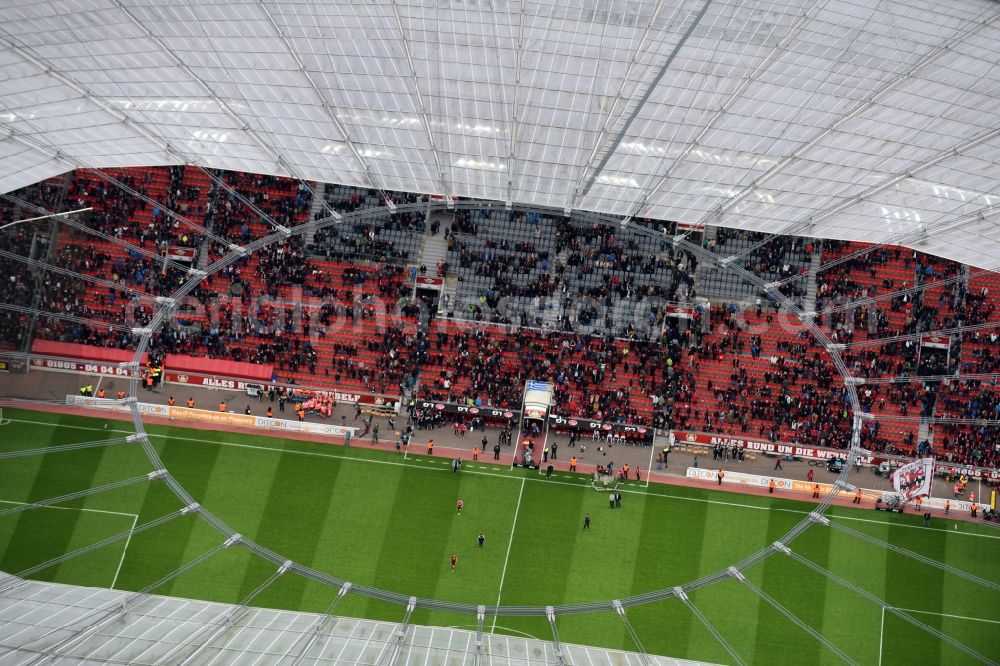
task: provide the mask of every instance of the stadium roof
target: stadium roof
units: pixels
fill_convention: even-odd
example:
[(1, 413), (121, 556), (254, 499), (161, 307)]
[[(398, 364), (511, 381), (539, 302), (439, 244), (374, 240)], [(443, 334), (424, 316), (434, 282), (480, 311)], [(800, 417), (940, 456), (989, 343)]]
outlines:
[(204, 2), (200, 0), (11, 0), (5, 4), (0, 39), (0, 190), (7, 191), (74, 168), (187, 163), (379, 188), (495, 199), (530, 204), (814, 236), (900, 243), (986, 268), (1000, 269), (1000, 62), (1000, 3), (984, 0), (944, 3), (922, 0), (788, 2), (717, 0), (432, 0)]
[[(482, 655), (477, 659), (477, 632), (453, 628), (429, 627), (231, 605), (27, 580), (22, 584), (0, 595), (0, 652), (8, 662), (26, 662), (45, 655), (73, 664), (157, 664), (161, 663), (246, 664), (349, 664), (443, 665), (539, 666), (564, 663), (598, 666), (695, 666), (704, 663), (653, 655), (560, 643), (562, 662), (556, 655), (553, 641), (483, 633)], [(401, 643), (396, 640), (401, 629), (403, 634)]]

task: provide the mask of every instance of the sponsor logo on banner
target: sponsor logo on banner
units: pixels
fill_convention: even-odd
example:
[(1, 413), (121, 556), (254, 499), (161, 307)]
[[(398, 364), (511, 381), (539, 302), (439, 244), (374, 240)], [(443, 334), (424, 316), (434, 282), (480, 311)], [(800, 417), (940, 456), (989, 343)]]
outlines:
[(33, 358), (31, 362), (32, 367), (36, 369), (69, 372), (80, 372), (92, 374), (119, 376), (131, 376), (131, 370), (114, 363), (106, 363), (70, 360), (39, 358)]
[(685, 306), (667, 306), (663, 308), (663, 313), (665, 316), (685, 319), (693, 319), (695, 311), (694, 307)]
[[(130, 412), (130, 406), (121, 404), (117, 399), (104, 399), (93, 397), (87, 397), (76, 395), (66, 395), (66, 401), (67, 405), (75, 406), (119, 412)], [(170, 408), (165, 405), (146, 403), (137, 403), (137, 408), (140, 413), (148, 415), (159, 416), (168, 416)]]
[(467, 414), (475, 416), (479, 416), (490, 419), (512, 419), (517, 413), (507, 409), (486, 407), (479, 407), (427, 401), (417, 401), (416, 408), (422, 410), (429, 410), (440, 411), (447, 414)]
[[(756, 451), (778, 455), (789, 455), (796, 457), (824, 460), (840, 457), (846, 457), (847, 452), (843, 450), (788, 444), (717, 434), (677, 431), (674, 435), (688, 443), (706, 446), (724, 445), (729, 446), (741, 446), (749, 451)], [(859, 463), (870, 464), (875, 460), (874, 456), (859, 455), (856, 459)]]
[(192, 262), (196, 257), (197, 252), (195, 249), (178, 246), (169, 246), (167, 253), (167, 258), (172, 260)]
[(181, 374), (167, 371), (164, 375), (166, 382), (225, 389), (243, 391), (247, 389), (248, 385), (256, 385), (253, 381), (215, 377)]
[(939, 349), (949, 349), (951, 342), (951, 338), (947, 336), (932, 334), (928, 334), (921, 337), (921, 344), (923, 347), (927, 347)]
[(423, 276), (425, 277), (417, 277), (416, 281), (418, 285), (435, 286), (442, 286), (444, 283), (444, 279), (440, 278), (430, 277)]
[(647, 439), (652, 431), (643, 426), (639, 426), (627, 424), (611, 423), (577, 417), (573, 418), (567, 418), (557, 415), (549, 414), (549, 422), (553, 427), (570, 428), (578, 430), (592, 432), (596, 430), (606, 432), (630, 435), (639, 435)]
[[(356, 432), (356, 428), (330, 424), (291, 421), (233, 413), (147, 403), (137, 403), (138, 410), (143, 414), (195, 421), (214, 424), (310, 433), (332, 436), (342, 436)], [(114, 399), (104, 399), (67, 394), (65, 402), (69, 405), (120, 412), (128, 412), (130, 407)]]
[(906, 501), (918, 496), (929, 495), (931, 482), (933, 474), (933, 458), (925, 458), (910, 463), (899, 468), (892, 473), (892, 482), (894, 488)]
[[(775, 488), (783, 490), (792, 490), (794, 482), (788, 479), (764, 476), (726, 470), (723, 482), (763, 487), (767, 487), (772, 478), (775, 482)], [(691, 478), (708, 481), (717, 482), (716, 469), (688, 467), (686, 474), (687, 478)]]

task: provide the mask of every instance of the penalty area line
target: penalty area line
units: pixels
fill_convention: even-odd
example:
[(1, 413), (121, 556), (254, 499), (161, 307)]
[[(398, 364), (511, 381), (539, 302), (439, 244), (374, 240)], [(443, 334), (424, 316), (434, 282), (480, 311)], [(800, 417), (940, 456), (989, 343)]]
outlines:
[[(505, 577), (514, 536), (524, 488), (527, 477), (523, 477), (519, 492), (513, 521), (501, 575), (496, 606), (500, 605)], [(496, 630), (498, 615), (494, 614), (494, 619), (490, 631), (491, 635)]]

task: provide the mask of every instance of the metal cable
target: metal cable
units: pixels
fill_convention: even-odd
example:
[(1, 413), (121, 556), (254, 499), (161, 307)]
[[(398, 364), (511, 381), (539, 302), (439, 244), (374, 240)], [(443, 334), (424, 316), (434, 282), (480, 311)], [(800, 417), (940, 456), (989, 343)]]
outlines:
[(942, 562), (937, 561), (905, 548), (893, 544), (856, 530), (830, 521), (829, 526), (839, 531), (874, 545), (907, 557), (929, 566), (962, 578), (970, 582), (995, 590), (1000, 591), (1000, 584), (982, 578)]
[(98, 230), (76, 221), (62, 214), (49, 211), (43, 207), (37, 205), (9, 194), (0, 194), (0, 199), (19, 205), (42, 215), (48, 216), (66, 225), (88, 234), (95, 236), (105, 241), (119, 246), (129, 251), (133, 252), (182, 272), (188, 271), (188, 267), (183, 266), (156, 253), (123, 240), (117, 237)]
[(31, 456), (43, 454), (65, 452), (123, 444), (138, 441), (137, 436), (132, 435), (125, 437), (99, 440), (69, 444), (10, 451), (0, 453), (0, 460), (4, 460)]
[(741, 573), (737, 572), (733, 575), (736, 579), (760, 598), (823, 645), (843, 661), (848, 664), (856, 665), (857, 663), (824, 636), (816, 631), (812, 627), (800, 620), (797, 616), (776, 600), (745, 578)]
[(32, 315), (66, 321), (97, 329), (110, 329), (130, 333), (132, 332), (133, 328), (128, 326), (99, 320), (95, 320), (77, 316), (29, 307), (0, 302), (0, 310), (5, 310), (15, 312), (19, 314)]
[(855, 341), (848, 343), (840, 343), (839, 347), (849, 349), (871, 347), (880, 347), (888, 343), (911, 340), (917, 340), (929, 335), (939, 335), (948, 336), (955, 333), (963, 333), (990, 329), (1000, 327), (1000, 321), (992, 321), (979, 324), (960, 326), (908, 334), (904, 334), (882, 338)]
[(7, 509), (0, 510), (0, 518), (27, 510), (40, 508), (74, 500), (103, 492), (114, 490), (150, 480), (157, 477), (147, 474), (106, 484), (101, 486), (94, 487), (52, 498), (24, 504)]
[(712, 635), (716, 640), (730, 656), (737, 666), (745, 666), (746, 662), (742, 658), (708, 618), (703, 614), (701, 610), (690, 601), (686, 595), (680, 597), (682, 601), (685, 605), (699, 621)]
[[(172, 520), (185, 514), (182, 509), (137, 526), (123, 531), (97, 542), (82, 547), (65, 554), (61, 555), (19, 572), (16, 576), (20, 578), (26, 578), (38, 572), (48, 568), (137, 534), (147, 531)], [(6, 591), (8, 587), (0, 587), (0, 594)]]
[[(107, 624), (117, 619), (136, 604), (146, 599), (149, 593), (210, 558), (226, 547), (224, 543), (220, 544), (150, 584), (122, 599), (116, 599), (90, 611), (68, 624), (53, 628), (34, 639), (32, 642), (39, 642), (58, 632), (69, 630), (76, 625), (94, 618), (92, 622), (77, 630), (71, 635), (44, 650), (43, 654), (31, 664), (54, 660), (74, 645), (87, 639)], [(11, 647), (0, 653), (0, 658), (25, 646)]]
[(893, 606), (817, 564), (793, 551), (789, 550), (786, 554), (805, 566), (861, 596), (914, 626), (930, 634), (954, 647), (980, 662), (992, 666), (998, 666), (995, 662), (967, 645), (920, 621), (903, 611)]

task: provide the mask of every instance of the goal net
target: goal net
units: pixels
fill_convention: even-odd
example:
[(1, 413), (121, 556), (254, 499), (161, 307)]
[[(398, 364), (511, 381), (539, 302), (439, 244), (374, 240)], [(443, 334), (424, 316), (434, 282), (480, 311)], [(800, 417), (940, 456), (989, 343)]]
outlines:
[(609, 492), (615, 490), (618, 486), (619, 481), (617, 477), (607, 474), (602, 474), (596, 471), (592, 473), (592, 487), (599, 492)]

